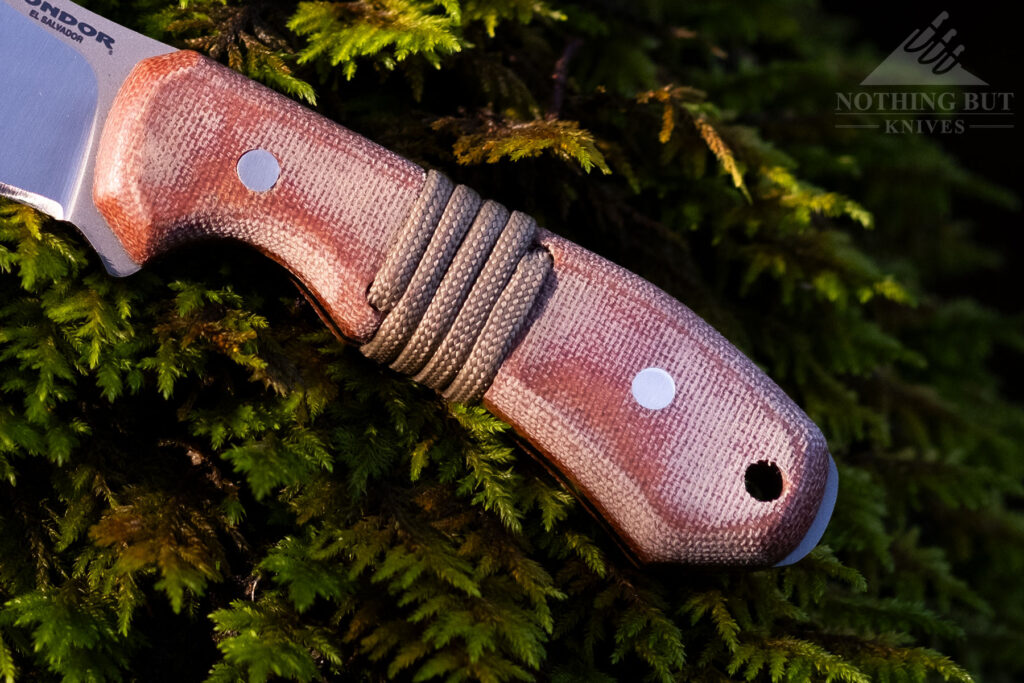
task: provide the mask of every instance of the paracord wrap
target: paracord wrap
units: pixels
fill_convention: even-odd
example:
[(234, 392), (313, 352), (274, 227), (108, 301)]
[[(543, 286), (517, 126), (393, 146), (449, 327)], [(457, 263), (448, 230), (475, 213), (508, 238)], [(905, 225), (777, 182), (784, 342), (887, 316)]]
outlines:
[(367, 296), (371, 304), (386, 314), (374, 337), (360, 348), (364, 354), (437, 390), (451, 401), (467, 403), (478, 400), (490, 384), (524, 322), (553, 263), (548, 251), (532, 245), (537, 228), (535, 221), (524, 213), (510, 212), (494, 201), (484, 201), (466, 186), (455, 186), (440, 173), (431, 170), (410, 214), (393, 239), (383, 265), (374, 280)]

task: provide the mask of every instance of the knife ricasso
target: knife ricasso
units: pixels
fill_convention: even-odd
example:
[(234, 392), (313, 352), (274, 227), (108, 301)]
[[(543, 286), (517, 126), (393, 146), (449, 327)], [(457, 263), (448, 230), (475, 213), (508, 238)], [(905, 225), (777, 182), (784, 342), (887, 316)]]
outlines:
[[(140, 61), (123, 85), (105, 123), (98, 149), (92, 199), (131, 257), (140, 264), (181, 244), (215, 238), (239, 241), (256, 248), (285, 267), (314, 296), (344, 336), (359, 343), (371, 338), (382, 317), (366, 300), (366, 291), (383, 261), (390, 239), (403, 221), (424, 182), (425, 172), (418, 166), (278, 94), (192, 51), (181, 51)], [(256, 149), (274, 156), (280, 174), (269, 189), (247, 187), (240, 174), (239, 159)]]

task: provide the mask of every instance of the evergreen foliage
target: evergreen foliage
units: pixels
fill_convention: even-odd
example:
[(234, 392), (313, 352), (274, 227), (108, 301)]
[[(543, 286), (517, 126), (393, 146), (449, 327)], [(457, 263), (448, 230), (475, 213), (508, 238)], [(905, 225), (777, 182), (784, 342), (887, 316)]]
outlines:
[(122, 281), (109, 278), (77, 232), (12, 202), (0, 202), (0, 675), (4, 681), (300, 680), (663, 681), (1013, 681), (1024, 677), (1024, 459), (1024, 412), (1005, 398), (991, 356), (1024, 350), (1020, 322), (940, 287), (944, 277), (998, 266), (1001, 256), (978, 243), (953, 201), (963, 197), (1015, 211), (1016, 198), (969, 173), (928, 138), (833, 128), (831, 94), (872, 70), (879, 56), (853, 51), (839, 23), (805, 0), (574, 3), (557, 0), (373, 0), (273, 3), (256, 0), (96, 0), (85, 4), (141, 31), (209, 54), (420, 163), (437, 168), (646, 277), (693, 308), (761, 364), (823, 428), (840, 468), (842, 491), (825, 543), (795, 567), (753, 572), (707, 572), (675, 567), (636, 567), (572, 493), (519, 447), (508, 428), (481, 408), (443, 405), (432, 393), (378, 366), (332, 337), (276, 265), (231, 244), (185, 249)]

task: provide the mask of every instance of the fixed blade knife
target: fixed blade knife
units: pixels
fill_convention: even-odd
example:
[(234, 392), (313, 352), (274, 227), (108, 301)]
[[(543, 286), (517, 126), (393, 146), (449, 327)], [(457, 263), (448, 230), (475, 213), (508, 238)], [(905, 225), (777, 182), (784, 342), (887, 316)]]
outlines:
[(838, 474), (820, 430), (778, 386), (721, 335), (680, 302), (628, 271), (536, 225), (530, 217), (483, 198), (199, 54), (158, 43), (65, 0), (0, 0), (0, 194), (78, 227), (112, 276), (126, 276), (177, 245), (214, 238), (244, 241), (285, 267), (312, 297), (329, 326), (365, 354), (433, 388), (449, 401), (482, 402), (573, 484), (641, 561), (708, 566), (783, 566), (799, 560), (818, 543), (830, 518), (838, 490)]

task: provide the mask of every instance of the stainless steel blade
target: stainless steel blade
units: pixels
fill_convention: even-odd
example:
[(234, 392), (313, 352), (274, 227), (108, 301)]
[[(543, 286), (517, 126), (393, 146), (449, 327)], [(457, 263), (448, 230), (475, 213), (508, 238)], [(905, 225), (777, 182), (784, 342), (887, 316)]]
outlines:
[(34, 207), (58, 219), (75, 223), (98, 253), (109, 273), (126, 276), (138, 269), (93, 204), (91, 196), (96, 144), (114, 97), (136, 63), (146, 58), (171, 52), (175, 49), (132, 31), (65, 0), (0, 0), (0, 194)]

